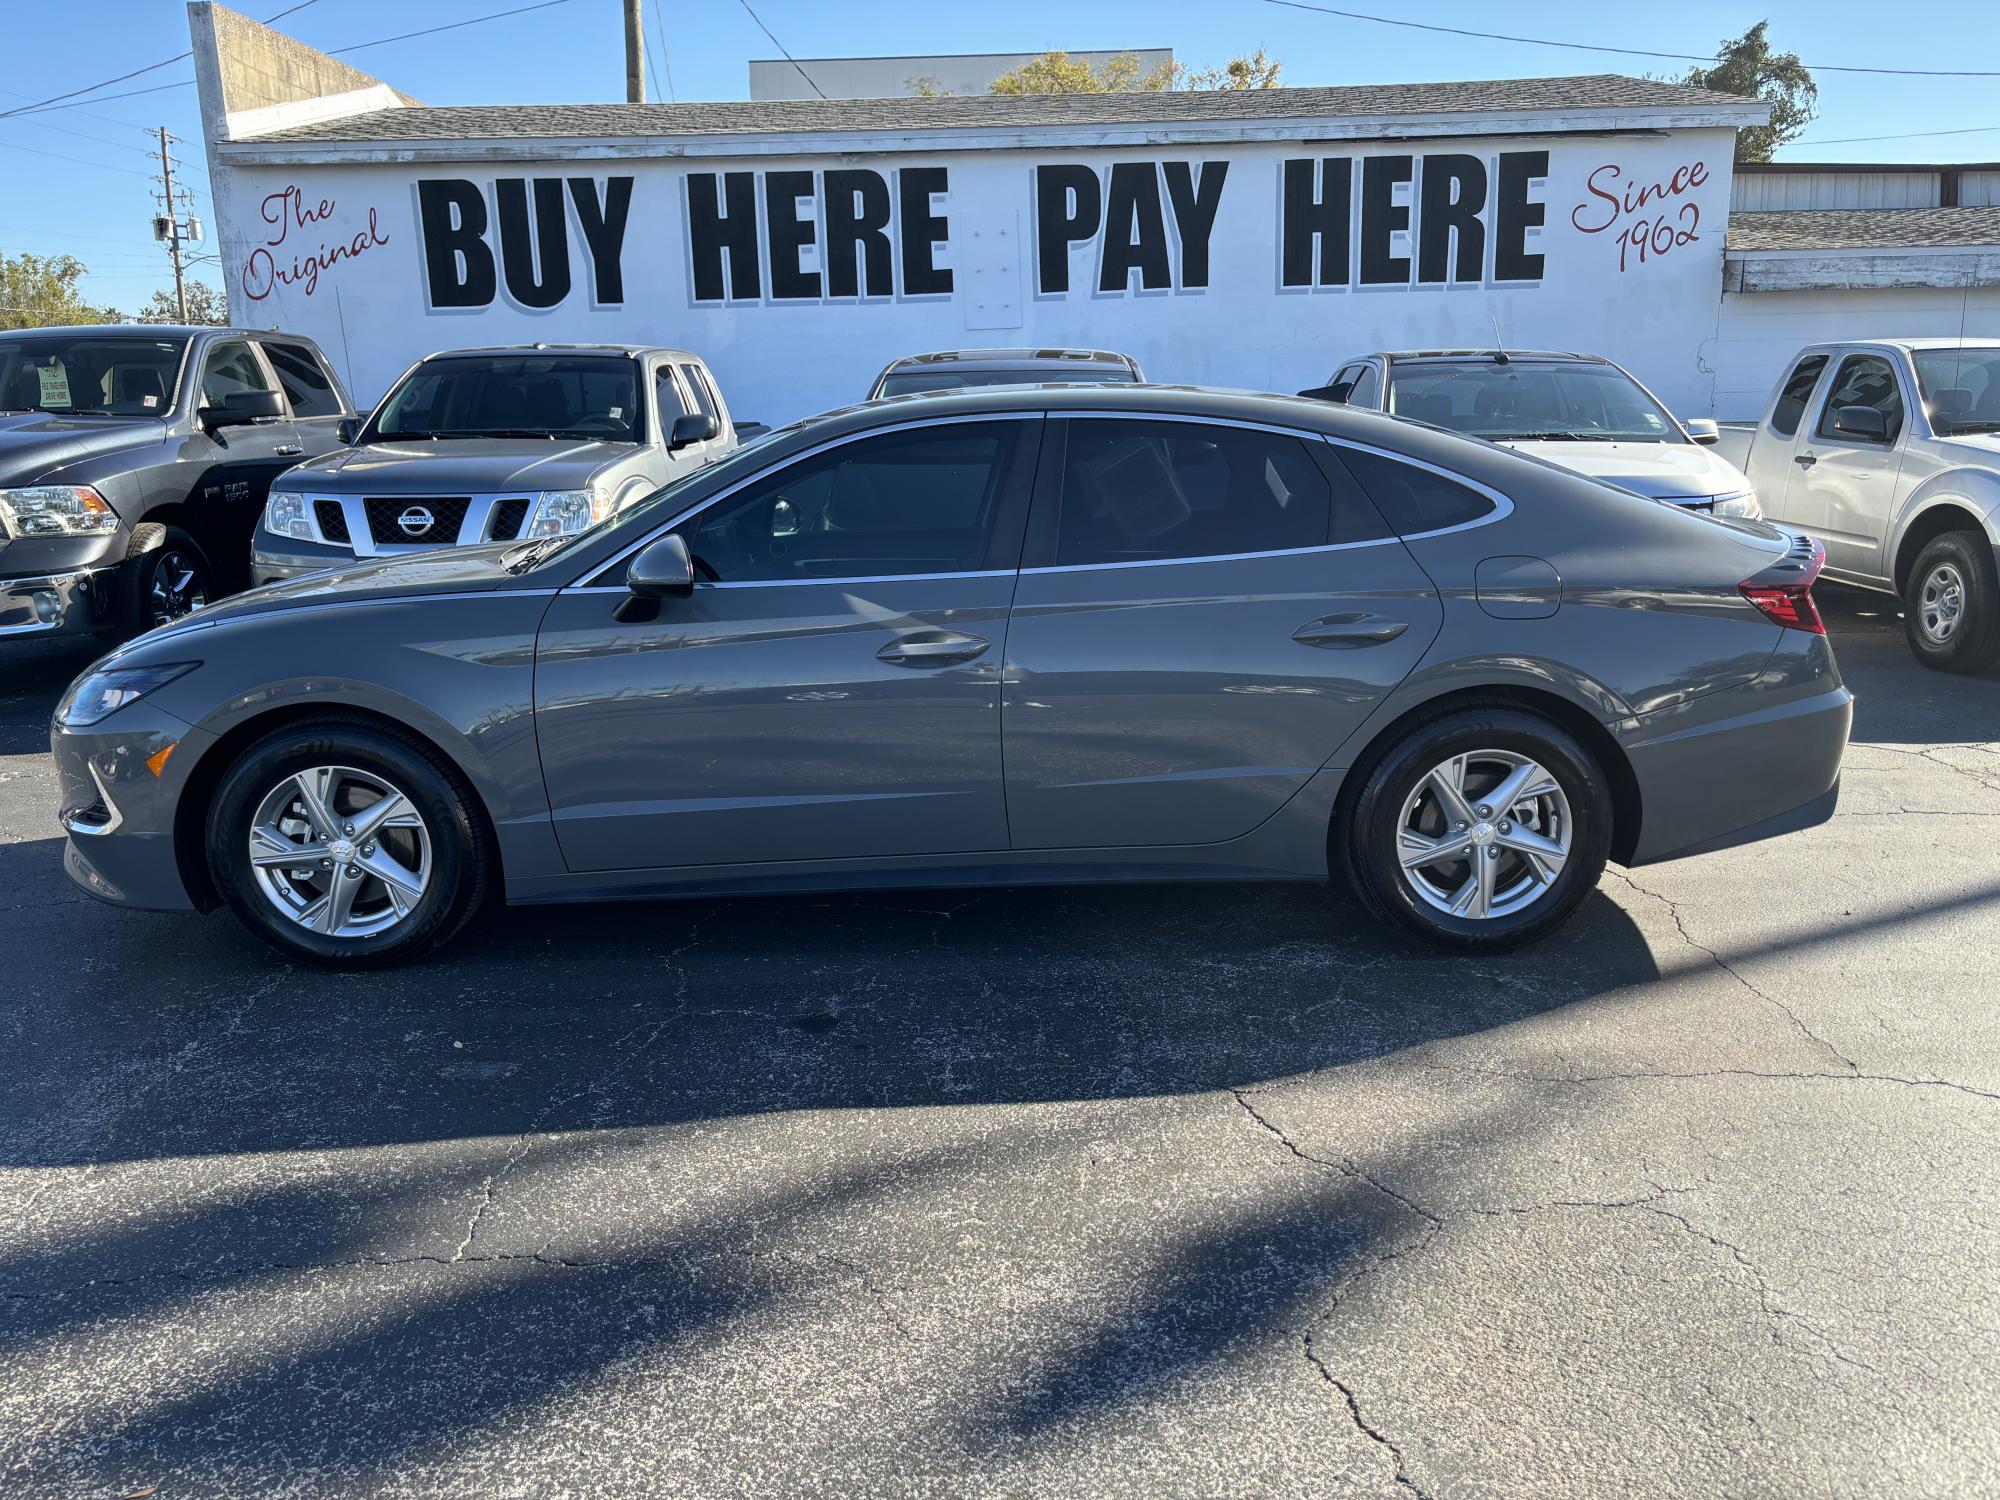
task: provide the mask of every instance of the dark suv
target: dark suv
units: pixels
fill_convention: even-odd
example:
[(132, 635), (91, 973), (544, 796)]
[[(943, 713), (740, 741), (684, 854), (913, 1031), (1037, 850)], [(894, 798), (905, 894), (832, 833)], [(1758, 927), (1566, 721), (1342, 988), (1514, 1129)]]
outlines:
[(269, 332), (153, 325), (122, 325), (0, 332), (0, 638), (98, 630), (131, 634), (180, 617), (214, 597), (248, 585), (250, 543), (273, 477), (294, 464), (341, 446), (339, 427), (354, 411), (319, 349), (303, 337)]

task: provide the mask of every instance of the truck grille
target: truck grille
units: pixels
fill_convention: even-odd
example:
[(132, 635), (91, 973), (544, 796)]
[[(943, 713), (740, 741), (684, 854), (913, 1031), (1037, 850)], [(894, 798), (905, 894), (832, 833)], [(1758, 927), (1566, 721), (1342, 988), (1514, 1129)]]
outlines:
[(491, 512), (490, 539), (497, 541), (517, 538), (526, 519), (530, 504), (528, 498), (511, 498), (498, 501)]
[(347, 544), (352, 541), (343, 505), (340, 501), (323, 499), (315, 502), (314, 507), (320, 531), (325, 540), (331, 543)]
[(378, 546), (436, 546), (456, 543), (470, 502), (470, 496), (452, 497), (369, 497), (363, 501), (371, 537)]

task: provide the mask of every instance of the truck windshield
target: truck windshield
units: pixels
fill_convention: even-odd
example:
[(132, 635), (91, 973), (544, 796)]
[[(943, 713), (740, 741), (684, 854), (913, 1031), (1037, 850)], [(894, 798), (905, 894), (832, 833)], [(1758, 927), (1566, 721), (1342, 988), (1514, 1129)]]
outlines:
[(1934, 429), (1940, 435), (2000, 431), (2000, 346), (1917, 350), (1912, 355), (1922, 396)]
[(1430, 361), (1400, 366), (1391, 361), (1386, 408), (1394, 414), (1495, 441), (1551, 440), (1683, 443), (1688, 441), (1677, 423), (1635, 381), (1613, 365), (1586, 362), (1480, 361)]
[(883, 376), (877, 398), (1008, 384), (1069, 383), (1094, 384), (1134, 383), (1135, 377), (1129, 368), (1120, 366), (1024, 368), (896, 371)]
[(185, 337), (111, 333), (100, 330), (53, 330), (0, 335), (0, 411), (42, 411), (70, 415), (165, 418), (173, 409), (188, 341)]
[(627, 443), (645, 442), (645, 425), (636, 362), (624, 356), (529, 355), (456, 356), (426, 361), (399, 383), (382, 402), (359, 441), (509, 437), (594, 440)]

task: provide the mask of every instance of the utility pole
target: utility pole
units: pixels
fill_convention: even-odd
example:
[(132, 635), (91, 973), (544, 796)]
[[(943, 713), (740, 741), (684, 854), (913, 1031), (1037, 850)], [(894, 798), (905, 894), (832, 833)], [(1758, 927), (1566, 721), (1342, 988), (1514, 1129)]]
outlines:
[(642, 103), (646, 100), (643, 69), (643, 37), (641, 8), (642, 0), (623, 0), (627, 102)]
[(164, 194), (165, 241), (168, 245), (173, 267), (178, 321), (184, 324), (188, 321), (188, 312), (181, 241), (181, 225), (173, 178), (173, 164), (169, 147), (172, 140), (165, 125), (158, 128), (160, 160)]

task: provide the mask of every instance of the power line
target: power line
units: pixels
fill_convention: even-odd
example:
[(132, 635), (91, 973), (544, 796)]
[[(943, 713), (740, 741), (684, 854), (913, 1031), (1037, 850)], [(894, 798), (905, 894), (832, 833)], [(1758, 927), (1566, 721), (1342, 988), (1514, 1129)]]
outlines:
[(337, 56), (386, 44), (440, 33), (512, 16), (571, 3), (571, 0), (541, 0), (541, 2), (499, 12), (491, 13), (448, 24), (328, 50), (328, 55)]
[(1787, 144), (1794, 145), (1841, 144), (1938, 137), (2000, 132), (2000, 125), (1987, 126), (1842, 138), (1804, 138)]
[(639, 37), (647, 75), (650, 81), (653, 98), (657, 100), (661, 92), (658, 74), (654, 65), (652, 47), (647, 38), (642, 19), (639, 31)]
[(671, 70), (666, 31), (663, 18), (663, 10), (664, 0), (660, 4), (656, 4), (653, 13), (658, 42), (662, 70), (665, 76), (669, 101), (677, 103)]
[(827, 98), (816, 82), (797, 61), (757, 15), (746, 0), (739, 0), (740, 5), (766, 36), (822, 100)]
[[(1712, 64), (1717, 56), (1588, 44), (1425, 23), (1308, 3), (1304, 0), (1262, 0), (1266, 4), (1390, 26), (1474, 38), (1586, 52)], [(1890, 76), (1973, 78), (2000, 78), (2000, 71), (1902, 69), (1809, 63), (1803, 65), (1811, 71)]]
[(56, 160), (144, 178), (151, 180), (154, 174), (135, 170), (116, 165), (25, 146), (10, 141), (7, 145), (8, 150), (41, 156)]

